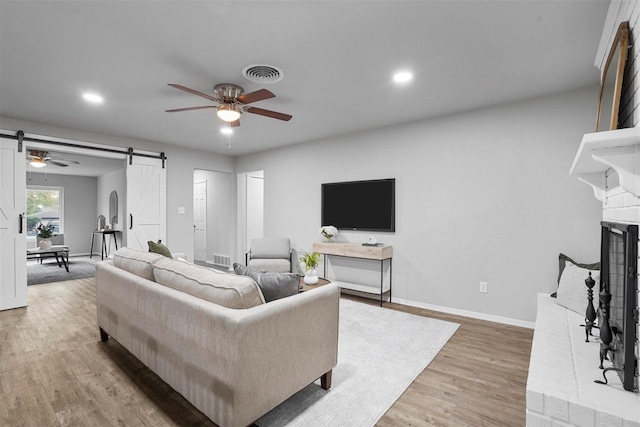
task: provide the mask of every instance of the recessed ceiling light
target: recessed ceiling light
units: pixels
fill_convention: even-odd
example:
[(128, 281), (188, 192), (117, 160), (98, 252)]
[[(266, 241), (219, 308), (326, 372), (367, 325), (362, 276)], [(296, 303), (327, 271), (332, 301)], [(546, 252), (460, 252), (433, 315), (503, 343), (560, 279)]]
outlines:
[(228, 135), (233, 133), (233, 129), (230, 127), (224, 127), (222, 128), (221, 129), (221, 133)]
[(101, 104), (103, 101), (103, 97), (98, 94), (94, 93), (86, 92), (87, 93), (83, 93), (82, 97), (88, 102), (96, 104)]
[(393, 77), (393, 80), (397, 83), (405, 83), (411, 81), (413, 76), (410, 72), (403, 71), (404, 72), (400, 72), (396, 73)]

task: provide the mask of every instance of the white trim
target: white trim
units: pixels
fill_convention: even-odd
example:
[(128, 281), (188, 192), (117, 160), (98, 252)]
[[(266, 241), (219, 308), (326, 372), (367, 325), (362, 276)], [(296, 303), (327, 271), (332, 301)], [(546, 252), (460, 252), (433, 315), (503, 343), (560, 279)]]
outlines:
[(535, 322), (533, 322), (510, 318), (482, 313), (469, 311), (419, 302), (392, 297), (392, 302), (413, 307), (436, 311), (451, 314), (487, 321), (532, 329), (535, 327)]

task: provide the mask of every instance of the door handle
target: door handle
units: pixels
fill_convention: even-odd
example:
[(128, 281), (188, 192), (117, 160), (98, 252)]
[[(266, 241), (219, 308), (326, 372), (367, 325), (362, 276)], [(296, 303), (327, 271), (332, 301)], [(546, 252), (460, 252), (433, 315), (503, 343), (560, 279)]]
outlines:
[(130, 230), (133, 229), (133, 216), (130, 212), (130, 226), (129, 228)]
[(19, 229), (18, 233), (21, 234), (23, 234), (23, 227), (24, 217), (24, 213), (20, 213), (22, 214), (19, 214)]

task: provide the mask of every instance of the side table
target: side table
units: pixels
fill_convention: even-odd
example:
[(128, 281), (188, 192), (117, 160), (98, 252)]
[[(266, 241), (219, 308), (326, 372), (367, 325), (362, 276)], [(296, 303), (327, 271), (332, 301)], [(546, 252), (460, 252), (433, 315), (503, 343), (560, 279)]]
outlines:
[(300, 292), (304, 292), (309, 291), (328, 284), (331, 283), (329, 280), (323, 278), (319, 278), (318, 282), (314, 285), (307, 285), (304, 281), (304, 276), (300, 276), (299, 281), (299, 290)]

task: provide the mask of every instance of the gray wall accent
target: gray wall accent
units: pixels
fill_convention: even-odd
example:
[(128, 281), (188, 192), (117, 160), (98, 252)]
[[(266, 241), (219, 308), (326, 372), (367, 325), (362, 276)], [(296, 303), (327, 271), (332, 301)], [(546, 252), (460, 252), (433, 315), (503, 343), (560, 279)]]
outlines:
[[(568, 174), (583, 134), (593, 131), (598, 93), (597, 86), (580, 90), (423, 121), (338, 137), (240, 157), (237, 161), (238, 173), (260, 169), (265, 171), (265, 235), (289, 236), (296, 250), (310, 250), (314, 241), (320, 241), (320, 189), (323, 182), (396, 177), (396, 233), (377, 233), (377, 240), (394, 246), (393, 273), (393, 296), (404, 301), (531, 322), (536, 318), (536, 293), (554, 291), (557, 285), (558, 253), (562, 252), (585, 263), (599, 260), (601, 206), (588, 187)], [(363, 242), (373, 233), (341, 231), (337, 241)], [(488, 294), (479, 293), (480, 281), (488, 282)], [(371, 200), (371, 209), (375, 209), (377, 201)]]
[(124, 218), (124, 209), (126, 194), (126, 180), (123, 159), (123, 168), (104, 174), (97, 178), (97, 209), (98, 215), (103, 215), (106, 219), (106, 223), (111, 226), (109, 215), (109, 203), (111, 192), (116, 190), (118, 198), (118, 222), (113, 228), (117, 230), (123, 230), (123, 224), (126, 218)]
[(26, 172), (26, 185), (64, 187), (64, 230), (63, 228), (65, 245), (69, 246), (70, 254), (88, 254), (90, 250), (91, 232), (96, 229), (97, 209), (97, 198), (96, 194), (97, 186), (97, 178), (91, 177), (60, 175), (53, 175), (41, 173)]
[[(116, 191), (118, 198), (118, 223), (113, 225), (113, 229), (118, 230), (123, 230), (124, 224), (126, 220), (124, 216), (124, 211), (126, 195), (126, 180), (124, 166), (126, 160), (122, 160), (123, 168), (104, 174), (97, 178), (97, 215), (103, 215), (106, 219), (106, 224), (111, 227), (109, 215), (109, 203), (111, 192)], [(106, 241), (109, 242), (109, 255), (115, 250), (115, 246), (109, 236)], [(123, 233), (117, 233), (118, 248), (122, 246)], [(100, 253), (100, 248), (94, 245), (94, 253)]]
[(193, 182), (207, 181), (207, 250), (206, 257), (207, 261), (213, 261), (213, 254), (226, 255), (233, 259), (233, 243), (235, 240), (235, 230), (232, 226), (234, 223), (235, 211), (233, 207), (235, 204), (235, 198), (233, 194), (233, 174), (225, 172), (210, 171), (202, 170), (194, 170), (193, 175)]

